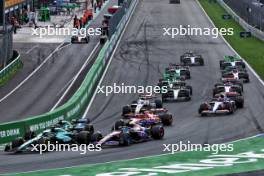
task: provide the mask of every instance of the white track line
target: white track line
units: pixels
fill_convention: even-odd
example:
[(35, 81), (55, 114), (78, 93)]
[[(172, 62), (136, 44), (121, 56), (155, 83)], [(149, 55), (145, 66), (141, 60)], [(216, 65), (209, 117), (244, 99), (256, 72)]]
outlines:
[[(0, 103), (2, 102), (10, 96), (17, 90), (22, 86), (37, 72), (51, 57), (54, 53), (60, 50), (60, 47), (65, 43), (63, 42), (62, 42), (45, 60), (27, 77), (20, 83), (15, 88), (2, 98), (0, 99)], [(108, 0), (103, 6), (101, 10), (96, 13), (94, 18), (93, 21), (95, 21), (95, 20), (107, 5), (109, 2)], [(90, 23), (86, 26), (88, 27), (90, 24)]]
[(70, 43), (66, 45), (61, 47), (61, 48), (58, 49), (58, 51), (59, 51), (67, 47), (73, 45)]
[(50, 111), (53, 111), (61, 102), (70, 90), (78, 78), (82, 71), (83, 71), (90, 60), (98, 47), (100, 44), (100, 42), (98, 42), (90, 54), (81, 68), (78, 72), (73, 78), (71, 82), (71, 83), (63, 94), (60, 98), (52, 108)]
[[(187, 151), (179, 151), (173, 154), (169, 153), (167, 153), (156, 155), (147, 156), (143, 157), (139, 157), (130, 159), (126, 159), (111, 161), (106, 162), (102, 163), (86, 164), (79, 165), (75, 166), (72, 166), (60, 168), (47, 169), (31, 171), (22, 172), (14, 173), (8, 173), (5, 175), (13, 175), (22, 174), (38, 172), (44, 172), (58, 170), (68, 169), (72, 169), (80, 167), (88, 167), (101, 165), (106, 164), (110, 164), (118, 162), (127, 161), (131, 161), (141, 159), (151, 158), (164, 156), (171, 155), (176, 155), (178, 153), (189, 152)], [(250, 139), (256, 137), (258, 137), (258, 135), (254, 135), (254, 136), (247, 137), (242, 139), (235, 140), (230, 142), (224, 143), (223, 144), (235, 143), (241, 141)]]
[(107, 67), (106, 67), (102, 76), (92, 97), (82, 117), (82, 118), (86, 118), (86, 117), (91, 106), (94, 100), (98, 90), (98, 88), (101, 84), (104, 79), (104, 78), (109, 67), (111, 62), (112, 62), (113, 57), (121, 41), (121, 39), (122, 39), (125, 32), (130, 21), (136, 8), (135, 8), (137, 5), (139, 1), (137, 1), (137, 4), (135, 4), (133, 11), (132, 11), (130, 16), (126, 24), (124, 29), (121, 34), (117, 43), (114, 50), (111, 55), (109, 62), (107, 63)]
[[(121, 160), (111, 161), (103, 163), (98, 163), (86, 165), (73, 166), (61, 168), (59, 169), (67, 169), (76, 168), (82, 166), (94, 166), (99, 165), (106, 164), (123, 161), (128, 161), (140, 159), (156, 157), (167, 155), (171, 155), (166, 153), (167, 154), (155, 155), (143, 157), (133, 158), (134, 159)], [(113, 58), (113, 56), (120, 42), (127, 27), (132, 16), (133, 15), (131, 15), (125, 27), (124, 31), (123, 31), (117, 44), (113, 53), (112, 54), (106, 69), (105, 70), (103, 75), (98, 85), (100, 85), (104, 78), (108, 68)], [(93, 101), (95, 97), (97, 90), (97, 88), (83, 116), (83, 119), (86, 116)], [(19, 174), (30, 173), (44, 171), (48, 171), (57, 170), (55, 169), (46, 169), (44, 170), (38, 170), (25, 172), (13, 173), (11, 174)], [(235, 140), (231, 142), (227, 142), (227, 143), (231, 143), (236, 142), (253, 138), (259, 136), (257, 135), (253, 135), (255, 136), (248, 137), (241, 139)], [(208, 15), (205, 13), (211, 22), (212, 22)], [(198, 3), (203, 10), (205, 12), (203, 8), (201, 6), (199, 2)], [(212, 24), (214, 25), (213, 22)], [(176, 152), (179, 153), (181, 152)], [(134, 13), (134, 10), (133, 11)]]
[[(260, 82), (264, 87), (264, 82), (260, 77), (255, 71), (248, 63), (248, 62), (239, 55), (235, 50), (227, 41), (222, 35), (220, 35), (221, 37), (229, 48), (237, 55), (241, 58), (243, 59), (247, 66), (250, 70)], [(216, 28), (215, 24), (213, 22), (204, 9), (200, 3), (199, 0), (196, 0), (197, 3), (200, 7), (208, 19), (212, 25)]]
[(11, 91), (6, 95), (2, 98), (0, 99), (0, 103), (2, 102), (10, 96), (23, 85), (39, 70), (40, 70), (41, 67), (51, 58), (54, 53), (58, 51), (58, 50), (63, 44), (62, 42), (61, 44), (57, 46), (55, 50), (47, 57), (46, 58), (33, 72), (31, 72), (29, 76), (28, 76), (18, 85)]
[(58, 96), (63, 92), (65, 92), (63, 91), (67, 89), (67, 88), (73, 80), (75, 78), (73, 77), (72, 79), (68, 81), (65, 85), (56, 95), (56, 98)]
[(38, 45), (36, 45), (34, 46), (25, 53), (28, 54), (34, 49), (40, 46)]
[[(72, 81), (68, 81), (72, 83), (69, 86), (62, 96), (58, 101), (52, 108), (50, 111), (53, 111), (60, 103), (66, 95), (70, 89), (73, 85), (74, 83), (77, 79), (80, 74), (87, 64), (93, 54), (98, 47), (100, 43), (99, 41), (97, 44), (90, 55), (89, 56), (84, 64), (77, 74), (76, 74), (72, 80), (74, 81), (71, 82)], [(95, 21), (95, 20), (100, 14), (102, 12), (109, 2), (108, 0), (102, 7), (101, 10), (96, 12), (93, 21)], [(67, 84), (69, 83), (67, 83), (62, 90), (66, 87), (67, 87)], [(86, 26), (88, 27), (90, 24), (90, 23)], [(63, 47), (62, 48), (66, 47), (65, 46)], [(69, 45), (65, 45), (67, 46)]]

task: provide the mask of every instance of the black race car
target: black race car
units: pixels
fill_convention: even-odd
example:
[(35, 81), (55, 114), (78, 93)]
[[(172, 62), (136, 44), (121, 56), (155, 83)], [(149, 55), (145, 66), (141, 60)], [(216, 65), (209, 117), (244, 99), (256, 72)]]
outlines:
[(185, 65), (193, 66), (198, 65), (203, 66), (204, 64), (204, 60), (202, 56), (198, 54), (192, 53), (194, 52), (189, 51), (189, 52), (184, 53), (180, 58), (181, 63)]

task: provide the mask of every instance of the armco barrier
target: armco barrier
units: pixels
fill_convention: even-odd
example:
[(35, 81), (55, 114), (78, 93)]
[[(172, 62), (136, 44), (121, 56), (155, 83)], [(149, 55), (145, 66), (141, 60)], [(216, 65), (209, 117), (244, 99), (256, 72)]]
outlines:
[(61, 119), (69, 120), (73, 118), (80, 118), (83, 111), (86, 107), (92, 96), (97, 86), (97, 82), (101, 77), (107, 64), (109, 60), (109, 57), (113, 50), (122, 31), (130, 16), (132, 11), (135, 7), (137, 3), (137, 0), (134, 0), (127, 12), (122, 19), (119, 24), (116, 33), (106, 42), (104, 46), (101, 50), (93, 65), (90, 69), (80, 87), (76, 92), (65, 104), (51, 112), (23, 120), (19, 121), (0, 124), (0, 144), (7, 143), (20, 136), (23, 136), (26, 131), (31, 130), (37, 132), (41, 132), (46, 128), (56, 123)]
[(247, 31), (252, 33), (252, 35), (261, 40), (264, 41), (264, 32), (263, 32), (256, 28), (250, 25), (244, 20), (237, 15), (223, 0), (217, 0), (218, 3), (233, 17), (235, 21), (236, 21)]
[(0, 71), (0, 86), (4, 85), (19, 69), (23, 67), (23, 64), (20, 58), (20, 54), (16, 51), (13, 51), (13, 58), (14, 58), (12, 62), (5, 67), (5, 68)]

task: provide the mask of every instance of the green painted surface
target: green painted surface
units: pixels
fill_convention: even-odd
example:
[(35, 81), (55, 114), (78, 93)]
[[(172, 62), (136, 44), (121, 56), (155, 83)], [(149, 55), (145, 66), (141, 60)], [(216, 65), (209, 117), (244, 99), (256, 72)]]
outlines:
[(11, 174), (9, 175), (27, 176), (25, 175), (36, 176), (60, 176), (64, 175), (71, 176), (91, 176), (95, 175), (100, 176), (109, 176), (113, 175), (117, 176), (128, 176), (132, 175), (139, 176), (155, 173), (158, 175), (169, 175), (190, 176), (188, 175), (203, 176), (218, 175), (232, 173), (243, 172), (264, 169), (264, 137), (262, 136), (252, 138), (239, 141), (232, 143), (234, 151), (224, 152), (220, 152), (217, 154), (213, 154), (214, 152), (197, 151), (195, 152), (183, 152), (158, 156), (124, 161), (120, 161), (102, 164), (77, 166), (75, 167), (33, 172), (17, 174)]
[(4, 85), (23, 67), (23, 64), (20, 58), (20, 54), (16, 51), (14, 51), (14, 55), (17, 55), (14, 57), (16, 57), (13, 62), (12, 62), (6, 67), (2, 70), (0, 70), (0, 87)]
[(95, 62), (87, 74), (79, 89), (65, 104), (51, 112), (46, 113), (44, 114), (19, 121), (1, 124), (0, 125), (0, 144), (9, 142), (16, 138), (16, 137), (23, 136), (25, 132), (29, 130), (37, 132), (40, 132), (52, 125), (57, 123), (61, 119), (69, 120), (75, 118), (80, 118), (81, 115), (87, 104), (90, 100), (92, 96), (94, 88), (97, 87), (96, 82), (102, 74), (105, 66), (103, 62), (102, 62), (105, 57), (105, 54), (110, 44), (108, 40), (107, 42), (101, 50)]

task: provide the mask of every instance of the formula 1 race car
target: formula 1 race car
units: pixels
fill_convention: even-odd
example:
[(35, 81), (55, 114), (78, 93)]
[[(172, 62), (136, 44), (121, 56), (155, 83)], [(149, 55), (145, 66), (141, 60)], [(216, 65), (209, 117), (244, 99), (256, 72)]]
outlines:
[(90, 39), (89, 35), (86, 31), (86, 35), (84, 35), (79, 32), (78, 31), (78, 35), (73, 35), (71, 38), (71, 43), (89, 43)]
[(235, 102), (236, 107), (239, 108), (243, 108), (244, 106), (244, 97), (240, 94), (236, 92), (227, 92), (225, 93), (216, 94), (214, 97), (214, 98), (219, 99), (217, 98), (229, 99)]
[(93, 141), (98, 144), (102, 146), (128, 146), (135, 143), (139, 143), (149, 141), (155, 139), (162, 139), (164, 136), (164, 130), (163, 126), (157, 125), (158, 126), (153, 126), (149, 128), (145, 128), (140, 126), (141, 125), (135, 124), (137, 125), (133, 125), (133, 127), (129, 126), (121, 126), (117, 129), (114, 130), (109, 134), (104, 137), (99, 133), (95, 133), (92, 137)]
[(190, 95), (192, 95), (192, 86), (186, 84), (186, 82), (178, 80), (172, 80), (174, 81), (166, 80), (161, 79), (160, 81), (159, 79), (160, 83), (159, 81), (158, 85), (161, 89), (162, 87), (168, 89), (176, 89), (180, 87), (187, 89), (190, 91)]
[(83, 119), (76, 119), (78, 120), (74, 119), (72, 120), (73, 128), (71, 129), (73, 132), (88, 131), (92, 134), (93, 132), (94, 134), (94, 128), (90, 121), (90, 119), (85, 118)]
[(201, 116), (204, 116), (212, 114), (232, 114), (234, 113), (236, 109), (236, 105), (235, 102), (229, 99), (215, 98), (214, 98), (208, 102), (202, 103), (200, 106), (198, 111)]
[(165, 70), (165, 73), (170, 74), (174, 74), (174, 72), (175, 72), (181, 76), (181, 77), (185, 77), (185, 79), (190, 79), (191, 77), (189, 66), (185, 66), (177, 64), (170, 64), (169, 67), (168, 66)]
[(244, 81), (242, 82), (246, 83), (250, 82), (249, 75), (247, 72), (242, 72), (234, 70), (231, 72), (227, 73), (223, 73), (222, 76), (221, 80), (224, 81), (231, 80), (229, 79), (234, 79)]
[(202, 56), (194, 53), (190, 51), (185, 53), (180, 57), (180, 62), (185, 65), (192, 66), (197, 66), (195, 65), (199, 66), (197, 65), (203, 66), (204, 64), (204, 60)]
[(230, 78), (231, 79), (226, 79), (221, 82), (223, 83), (219, 83), (215, 84), (215, 86), (220, 85), (226, 84), (230, 84), (238, 86), (240, 86), (242, 91), (244, 90), (243, 87), (243, 83), (240, 81), (239, 80)]
[(246, 65), (244, 61), (237, 56), (224, 56), (224, 60), (220, 60), (219, 62), (220, 66), (220, 69), (223, 70), (227, 67), (230, 66), (235, 66), (239, 67), (246, 68)]
[(230, 84), (216, 84), (213, 90), (213, 96), (215, 96), (215, 95), (223, 92), (227, 93), (232, 92), (236, 92), (240, 95), (242, 95), (243, 89), (240, 87), (242, 86)]
[(122, 111), (122, 115), (125, 115), (130, 113), (134, 113), (136, 114), (141, 113), (147, 110), (154, 108), (162, 108), (163, 106), (163, 105), (162, 101), (155, 96), (153, 95), (141, 95), (138, 100), (134, 101), (129, 105), (124, 106)]
[[(21, 152), (28, 152), (32, 151), (33, 144), (34, 145), (41, 144), (45, 144), (47, 145), (49, 143), (53, 144), (58, 143), (74, 144), (72, 143), (81, 144), (89, 144), (90, 142), (92, 133), (88, 131), (82, 131), (74, 133), (75, 132), (68, 131), (62, 128), (52, 127), (49, 129), (45, 130), (41, 133), (35, 136), (32, 132), (26, 133), (24, 137), (20, 137), (12, 141), (11, 145), (7, 144), (5, 147), (5, 151), (8, 152), (16, 152), (14, 153)], [(27, 134), (32, 133), (29, 135)]]
[(174, 87), (170, 89), (168, 89), (167, 93), (162, 93), (162, 100), (163, 102), (172, 101), (190, 101), (191, 99), (191, 92), (189, 88), (184, 86), (176, 86), (178, 87)]
[(187, 78), (185, 76), (181, 76), (179, 72), (177, 72), (173, 69), (174, 70), (168, 70), (164, 72), (166, 73), (163, 73), (163, 78), (161, 79), (165, 80), (174, 81), (180, 80), (183, 81)]
[(233, 72), (235, 71), (238, 72), (246, 72), (248, 71), (244, 68), (239, 66), (227, 66), (224, 70), (220, 71), (222, 72), (222, 74)]
[(60, 120), (56, 125), (55, 123), (55, 127), (60, 128), (62, 128), (68, 131), (72, 131), (76, 133), (76, 132), (85, 131), (90, 131), (88, 132), (92, 133), (94, 132), (94, 128), (92, 124), (90, 123), (90, 119), (85, 118), (83, 119), (73, 119), (71, 120), (73, 121), (69, 122), (65, 120)]
[(153, 125), (162, 124), (165, 126), (169, 126), (172, 125), (173, 119), (172, 114), (167, 112), (167, 110), (163, 108), (158, 108), (160, 109), (152, 109), (143, 113), (137, 114), (132, 114), (134, 113), (127, 114), (123, 116), (123, 119), (133, 120), (135, 123), (139, 124), (144, 127), (153, 126)]

